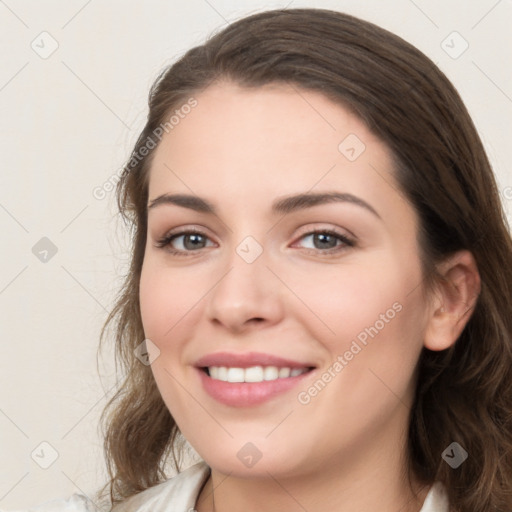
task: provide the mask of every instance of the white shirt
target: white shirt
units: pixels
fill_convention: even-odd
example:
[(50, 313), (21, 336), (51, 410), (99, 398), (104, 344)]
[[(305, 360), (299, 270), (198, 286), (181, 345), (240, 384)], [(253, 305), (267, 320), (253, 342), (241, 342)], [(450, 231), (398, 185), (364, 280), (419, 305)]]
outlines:
[[(170, 479), (133, 496), (121, 504), (114, 507), (112, 512), (194, 512), (195, 505), (200, 492), (210, 473), (210, 468), (203, 462), (194, 465)], [(33, 508), (9, 512), (98, 512), (99, 510), (94, 503), (83, 495), (75, 494), (65, 500), (54, 500)], [(420, 512), (449, 512), (448, 500), (443, 485), (438, 482), (430, 488)]]

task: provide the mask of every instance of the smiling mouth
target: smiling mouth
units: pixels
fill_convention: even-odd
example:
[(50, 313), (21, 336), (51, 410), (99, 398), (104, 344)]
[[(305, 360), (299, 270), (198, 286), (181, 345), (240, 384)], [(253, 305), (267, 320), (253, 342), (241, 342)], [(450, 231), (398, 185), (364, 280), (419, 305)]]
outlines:
[(313, 370), (315, 367), (294, 368), (288, 367), (266, 366), (254, 366), (245, 368), (220, 366), (211, 366), (201, 368), (211, 379), (224, 382), (233, 383), (257, 383), (269, 381), (275, 381), (279, 379), (286, 379), (300, 376)]

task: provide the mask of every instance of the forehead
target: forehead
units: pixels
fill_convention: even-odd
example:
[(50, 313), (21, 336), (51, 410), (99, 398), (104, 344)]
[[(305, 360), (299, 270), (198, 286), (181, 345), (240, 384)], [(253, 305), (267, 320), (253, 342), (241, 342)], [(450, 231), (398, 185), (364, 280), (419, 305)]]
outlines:
[(276, 196), (318, 189), (335, 189), (376, 199), (379, 195), (396, 193), (396, 187), (391, 186), (392, 160), (388, 148), (373, 134), (369, 131), (363, 122), (343, 106), (330, 100), (319, 92), (305, 90), (286, 84), (271, 84), (256, 88), (244, 88), (232, 83), (226, 82), (213, 85), (194, 97), (198, 103), (163, 138), (156, 150), (150, 171), (149, 198), (164, 193), (177, 192), (210, 196), (214, 195), (233, 204), (247, 205), (268, 200)]

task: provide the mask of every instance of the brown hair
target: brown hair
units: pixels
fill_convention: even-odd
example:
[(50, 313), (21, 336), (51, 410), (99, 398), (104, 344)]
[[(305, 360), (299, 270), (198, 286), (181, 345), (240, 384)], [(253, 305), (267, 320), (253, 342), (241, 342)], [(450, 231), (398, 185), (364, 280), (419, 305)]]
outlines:
[[(440, 480), (446, 486), (452, 510), (460, 512), (510, 511), (512, 487), (512, 241), (493, 173), (476, 129), (460, 97), (445, 75), (421, 52), (397, 36), (377, 26), (342, 13), (320, 9), (293, 9), (262, 12), (239, 20), (213, 36), (203, 45), (193, 48), (160, 75), (150, 91), (148, 120), (138, 139), (118, 185), (117, 198), (122, 217), (129, 224), (133, 238), (131, 266), (115, 306), (102, 330), (102, 341), (108, 325), (115, 325), (116, 354), (124, 370), (124, 381), (103, 412), (105, 451), (110, 480), (107, 485), (113, 505), (165, 479), (165, 464), (171, 460), (179, 471), (180, 433), (158, 391), (149, 366), (142, 365), (134, 356), (134, 349), (144, 338), (139, 305), (139, 280), (145, 251), (149, 170), (152, 152), (141, 158), (142, 149), (160, 130), (174, 110), (212, 83), (227, 79), (245, 87), (258, 87), (270, 83), (289, 83), (300, 89), (317, 91), (353, 110), (392, 151), (396, 164), (396, 176), (402, 192), (421, 217), (419, 237), (426, 289), (432, 289), (439, 278), (435, 266), (457, 250), (466, 249), (474, 255), (481, 277), (481, 292), (472, 315), (455, 346), (437, 353), (424, 348), (418, 363), (418, 382), (410, 420), (407, 452), (410, 470), (426, 485)], [(468, 460), (455, 470), (442, 460), (441, 453), (455, 440), (470, 454)]]

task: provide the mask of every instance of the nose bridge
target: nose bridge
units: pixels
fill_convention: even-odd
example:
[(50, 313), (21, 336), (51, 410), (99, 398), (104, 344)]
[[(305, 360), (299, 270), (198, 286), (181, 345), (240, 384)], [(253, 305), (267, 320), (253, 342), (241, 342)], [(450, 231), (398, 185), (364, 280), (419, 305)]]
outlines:
[(247, 304), (260, 297), (267, 287), (266, 282), (271, 276), (266, 267), (267, 256), (262, 245), (253, 236), (247, 236), (237, 245), (232, 249), (226, 257), (225, 263), (227, 272), (216, 288), (219, 295), (225, 295), (229, 300)]
[(210, 319), (214, 319), (231, 328), (240, 328), (249, 320), (257, 318), (273, 322), (277, 319), (281, 312), (280, 300), (277, 284), (273, 275), (267, 268), (269, 254), (255, 237), (249, 235), (244, 237), (226, 256), (223, 260), (224, 268), (223, 276), (210, 294), (208, 307)]

